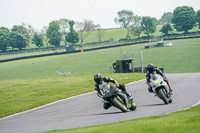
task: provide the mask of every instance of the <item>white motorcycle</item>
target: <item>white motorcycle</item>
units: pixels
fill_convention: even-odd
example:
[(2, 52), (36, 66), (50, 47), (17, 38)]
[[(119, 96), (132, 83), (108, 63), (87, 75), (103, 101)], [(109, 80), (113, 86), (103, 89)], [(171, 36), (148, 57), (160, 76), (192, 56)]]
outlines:
[(157, 96), (166, 104), (168, 104), (172, 102), (171, 96), (171, 92), (170, 92), (168, 84), (163, 80), (163, 77), (158, 74), (154, 73), (152, 74), (151, 75), (150, 84), (154, 93)]

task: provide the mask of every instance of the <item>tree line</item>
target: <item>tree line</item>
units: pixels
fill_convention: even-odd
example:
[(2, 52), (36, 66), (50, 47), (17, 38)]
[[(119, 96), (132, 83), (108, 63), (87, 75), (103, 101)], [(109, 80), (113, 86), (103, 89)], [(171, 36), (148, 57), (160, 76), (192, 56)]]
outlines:
[(148, 37), (156, 31), (156, 25), (159, 24), (163, 24), (162, 29), (159, 31), (166, 35), (168, 35), (169, 32), (173, 31), (172, 24), (176, 31), (181, 32), (188, 33), (188, 31), (192, 29), (194, 26), (198, 26), (200, 29), (200, 11), (199, 9), (196, 13), (192, 7), (184, 6), (180, 6), (182, 7), (178, 7), (172, 12), (174, 13), (168, 12), (163, 14), (160, 20), (155, 19), (157, 18), (152, 18), (148, 16), (141, 17), (136, 15), (131, 11), (127, 10), (122, 10), (118, 12), (118, 17), (115, 18), (115, 20), (116, 24), (120, 24), (121, 26), (122, 27), (127, 29), (127, 33), (126, 38), (130, 38), (130, 34), (139, 38), (140, 38), (141, 33), (144, 32)]
[[(59, 20), (53, 21), (49, 23), (48, 27), (44, 26), (40, 32), (36, 32), (32, 26), (31, 25), (22, 23), (22, 25), (14, 25), (11, 29), (11, 30), (5, 27), (0, 27), (0, 50), (3, 52), (7, 51), (8, 47), (12, 48), (12, 50), (16, 48), (20, 50), (27, 47), (30, 48), (30, 44), (33, 43), (38, 47), (40, 48), (40, 47), (44, 46), (44, 41), (47, 45), (49, 48), (49, 44), (55, 46), (55, 47), (60, 46), (62, 40), (65, 44), (70, 43), (74, 46), (74, 44), (79, 42), (80, 39), (81, 44), (83, 44), (85, 39), (89, 34), (92, 30), (97, 29), (98, 31), (102, 31), (100, 29), (100, 25), (96, 25), (90, 20), (85, 20), (82, 22), (76, 22), (76, 30), (75, 30), (74, 26), (75, 22), (72, 20), (65, 19), (61, 19)], [(100, 39), (101, 37), (101, 32), (98, 32), (98, 35)], [(76, 32), (77, 29), (78, 32)]]
[[(96, 26), (91, 20), (85, 20), (82, 22), (74, 22), (73, 20), (63, 19), (53, 21), (49, 23), (48, 28), (46, 25), (40, 32), (36, 32), (31, 25), (22, 23), (22, 25), (14, 25), (11, 30), (5, 27), (0, 27), (0, 51), (5, 52), (9, 47), (13, 49), (17, 48), (20, 50), (27, 47), (30, 48), (30, 44), (33, 43), (39, 48), (44, 46), (44, 41), (49, 47), (49, 44), (55, 46), (60, 46), (60, 42), (63, 41), (67, 46), (67, 42), (72, 44), (73, 46), (80, 41), (81, 44), (84, 44), (84, 40), (87, 38), (91, 31), (96, 30), (98, 39), (100, 43), (103, 35), (103, 31), (98, 23)], [(141, 17), (136, 15), (131, 11), (127, 10), (122, 10), (117, 13), (118, 16), (114, 19), (115, 23), (120, 25), (123, 28), (127, 28), (127, 33), (126, 38), (129, 39), (131, 38), (131, 34), (136, 37), (140, 38), (141, 33), (144, 32), (148, 37), (156, 31), (156, 24), (163, 24), (161, 31), (165, 35), (166, 35), (173, 30), (172, 25), (178, 32), (182, 32), (182, 31), (186, 33), (190, 30), (195, 26), (198, 26), (200, 29), (200, 9), (196, 13), (192, 7), (185, 6), (181, 6), (176, 8), (173, 13), (169, 12), (163, 14), (160, 20), (155, 19), (157, 18), (152, 18), (148, 16)]]

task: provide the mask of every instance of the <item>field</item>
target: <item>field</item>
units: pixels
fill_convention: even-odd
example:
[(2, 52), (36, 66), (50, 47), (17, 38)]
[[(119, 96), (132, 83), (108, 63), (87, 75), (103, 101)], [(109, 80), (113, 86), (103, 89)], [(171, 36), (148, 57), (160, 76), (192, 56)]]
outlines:
[[(2, 117), (36, 107), (61, 99), (88, 92), (93, 91), (93, 87), (94, 83), (93, 78), (93, 73), (99, 72), (106, 76), (116, 79), (121, 83), (126, 83), (145, 78), (145, 74), (138, 73), (120, 74), (116, 74), (110, 73), (110, 67), (114, 61), (121, 58), (120, 48), (113, 48), (109, 49), (99, 50), (94, 51), (64, 55), (29, 59), (9, 62), (5, 63), (0, 63), (0, 68), (1, 72), (0, 77), (0, 117)], [(155, 44), (154, 43), (142, 44), (122, 47), (122, 51), (133, 52), (137, 52), (144, 51), (144, 63), (145, 67), (150, 62), (155, 64), (156, 66), (163, 67), (166, 73), (181, 73), (200, 72), (200, 59), (199, 61), (200, 53), (199, 51), (200, 47), (200, 39), (186, 39), (182, 40), (171, 41), (174, 45), (171, 47), (164, 47), (149, 49), (144, 49), (145, 45)], [(139, 126), (138, 132), (148, 132), (143, 130), (143, 126), (148, 125), (147, 127), (151, 128), (149, 124), (144, 121), (148, 121), (158, 123), (161, 121), (167, 121), (171, 122), (174, 121), (173, 116), (163, 116), (134, 120), (121, 123), (130, 123), (126, 126), (135, 125)], [(180, 116), (184, 114), (186, 118), (195, 120), (192, 124), (196, 125), (195, 115), (199, 116), (198, 109), (199, 111), (199, 105), (193, 109), (185, 112), (183, 111), (181, 115), (175, 113), (178, 122), (186, 122), (182, 120)], [(93, 127), (78, 129), (77, 132), (88, 132), (99, 131), (103, 126), (99, 126), (97, 127)], [(57, 77), (56, 71), (65, 72), (71, 72), (73, 75), (62, 77)], [(113, 123), (112, 127), (116, 127), (115, 132), (118, 128)], [(183, 127), (183, 130), (176, 130), (179, 132), (185, 131)], [(165, 128), (170, 127), (169, 123)], [(140, 123), (142, 125), (137, 125), (136, 123)], [(153, 126), (151, 131), (155, 130)], [(162, 128), (159, 126), (161, 132)], [(182, 126), (181, 124), (176, 126)], [(129, 131), (124, 128), (125, 131)]]
[[(55, 77), (57, 76), (56, 72), (70, 72), (74, 75), (92, 75), (97, 72), (106, 73), (110, 73), (110, 68), (115, 61), (121, 59), (121, 54), (119, 46), (118, 48), (114, 48), (94, 51), (88, 52), (70, 54), (66, 55), (62, 55), (47, 57), (29, 59), (10, 62), (0, 64), (1, 75), (0, 76), (0, 80), (20, 79), (31, 78), (44, 78)], [(122, 47), (122, 52), (126, 51), (127, 52), (138, 52), (143, 51), (144, 55), (144, 63), (145, 67), (148, 63), (153, 63), (157, 66), (165, 68), (165, 72), (168, 73), (200, 72), (200, 62), (199, 58), (200, 54), (199, 50), (200, 46), (200, 39), (186, 39), (182, 40), (171, 41), (175, 44), (171, 47), (165, 47), (150, 49), (144, 49), (144, 46), (150, 44), (142, 44)]]

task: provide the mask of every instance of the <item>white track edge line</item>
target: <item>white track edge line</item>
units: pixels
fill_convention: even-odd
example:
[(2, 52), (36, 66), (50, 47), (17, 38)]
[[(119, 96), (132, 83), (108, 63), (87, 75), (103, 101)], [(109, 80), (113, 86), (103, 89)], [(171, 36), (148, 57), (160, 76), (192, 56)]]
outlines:
[(198, 102), (192, 105), (191, 106), (184, 109), (182, 110), (186, 110), (192, 107), (196, 106), (200, 104), (200, 101), (198, 101)]

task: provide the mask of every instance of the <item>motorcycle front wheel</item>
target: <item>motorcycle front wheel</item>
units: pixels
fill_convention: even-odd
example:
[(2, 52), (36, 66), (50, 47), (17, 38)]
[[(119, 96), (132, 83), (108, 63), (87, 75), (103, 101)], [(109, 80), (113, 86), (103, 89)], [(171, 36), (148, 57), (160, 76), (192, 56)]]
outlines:
[(133, 101), (131, 104), (131, 107), (129, 108), (132, 112), (133, 111), (136, 109), (136, 105)]
[(114, 98), (113, 99), (113, 104), (119, 109), (123, 112), (127, 112), (128, 110), (128, 108), (124, 105), (123, 101), (120, 97), (116, 97)]
[(169, 102), (169, 101), (166, 96), (163, 88), (160, 88), (158, 91), (158, 95), (160, 99), (162, 99), (165, 104), (168, 104)]

